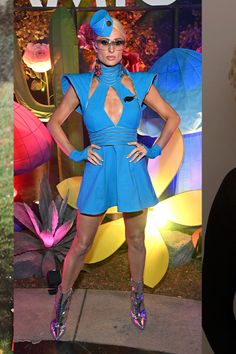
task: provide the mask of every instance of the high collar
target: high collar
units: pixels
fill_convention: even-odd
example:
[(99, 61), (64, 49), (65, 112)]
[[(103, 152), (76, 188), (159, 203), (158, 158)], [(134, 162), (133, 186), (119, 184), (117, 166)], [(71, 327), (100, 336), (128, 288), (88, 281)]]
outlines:
[(97, 77), (100, 82), (105, 84), (108, 85), (113, 85), (120, 81), (122, 76), (123, 76), (123, 73), (120, 62), (113, 66), (106, 66), (101, 63), (101, 75)]

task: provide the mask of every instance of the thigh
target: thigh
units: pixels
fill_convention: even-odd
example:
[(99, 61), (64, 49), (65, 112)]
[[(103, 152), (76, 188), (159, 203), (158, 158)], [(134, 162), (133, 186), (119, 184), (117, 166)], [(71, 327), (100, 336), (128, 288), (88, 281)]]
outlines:
[(145, 209), (135, 212), (123, 212), (123, 217), (125, 226), (125, 230), (126, 238), (130, 236), (142, 233), (145, 231), (146, 222), (147, 220), (148, 208), (145, 208)]
[(88, 240), (94, 237), (96, 233), (98, 228), (102, 221), (105, 215), (106, 211), (102, 213), (94, 215), (88, 214), (84, 214), (77, 211), (76, 220), (76, 235), (81, 241)]

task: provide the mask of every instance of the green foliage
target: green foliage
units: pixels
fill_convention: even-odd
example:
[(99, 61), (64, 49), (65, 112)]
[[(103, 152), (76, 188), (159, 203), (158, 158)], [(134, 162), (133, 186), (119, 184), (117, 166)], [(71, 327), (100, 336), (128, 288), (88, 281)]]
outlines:
[(13, 62), (12, 64), (13, 56), (13, 36), (12, 32), (13, 22), (13, 18), (12, 13), (13, 15), (12, 7), (13, 3), (11, 1), (7, 1), (5, 7), (0, 7), (1, 18), (0, 25), (0, 40), (1, 58), (0, 63), (1, 81), (4, 82), (12, 80), (13, 68)]
[(1, 337), (0, 346), (4, 351), (4, 353), (8, 353), (8, 344), (10, 343), (10, 339), (12, 328), (12, 317), (11, 308), (13, 307), (12, 290), (12, 261), (13, 241), (12, 237), (13, 233), (13, 209), (12, 205), (13, 189), (12, 181), (13, 151), (12, 135), (13, 131), (12, 97), (12, 83), (3, 83), (0, 88), (0, 94), (1, 98), (0, 103), (0, 109), (1, 113), (0, 118), (0, 195), (0, 250), (0, 303), (0, 329)]
[[(8, 354), (12, 353), (11, 348), (11, 338), (9, 334), (8, 336), (3, 339), (2, 337), (0, 340), (0, 353), (4, 354)], [(1, 351), (2, 349), (2, 353)]]

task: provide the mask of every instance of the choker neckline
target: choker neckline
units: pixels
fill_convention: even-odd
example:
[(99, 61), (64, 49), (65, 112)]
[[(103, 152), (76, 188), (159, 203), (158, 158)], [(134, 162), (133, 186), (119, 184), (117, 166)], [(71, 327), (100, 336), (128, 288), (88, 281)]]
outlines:
[(121, 81), (121, 79), (124, 74), (124, 73), (121, 67), (121, 66), (120, 62), (113, 66), (105, 66), (104, 64), (100, 63), (101, 67), (101, 74), (102, 75), (96, 76), (99, 81), (100, 82), (107, 85), (113, 85)]

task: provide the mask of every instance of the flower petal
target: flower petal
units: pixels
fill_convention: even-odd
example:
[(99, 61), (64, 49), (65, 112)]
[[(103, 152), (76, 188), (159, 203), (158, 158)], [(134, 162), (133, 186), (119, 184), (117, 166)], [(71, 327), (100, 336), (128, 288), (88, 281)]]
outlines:
[(125, 240), (125, 236), (124, 223), (122, 218), (117, 220), (111, 221), (100, 225), (95, 236), (92, 246), (85, 258), (85, 263), (95, 263), (105, 259), (111, 255), (123, 244)]
[(35, 232), (35, 229), (29, 215), (28, 214), (25, 207), (24, 203), (19, 202), (15, 202), (14, 205), (14, 215), (16, 218), (18, 220), (30, 230), (33, 232)]
[(154, 212), (158, 218), (164, 215), (167, 220), (184, 225), (191, 226), (197, 226), (202, 224), (202, 208), (201, 210), (202, 202), (202, 190), (196, 190), (194, 191), (189, 191), (177, 194), (158, 203), (154, 208)]
[(43, 231), (39, 234), (40, 239), (43, 241), (45, 247), (47, 248), (51, 248), (53, 246), (54, 242), (53, 235), (49, 232), (45, 230)]
[(148, 216), (147, 223), (145, 230), (145, 237), (146, 257), (144, 271), (144, 283), (148, 286), (152, 288), (158, 284), (165, 274), (168, 268), (169, 260), (169, 255), (167, 247), (163, 240), (161, 235), (156, 224), (156, 219), (152, 216), (150, 211)]
[(177, 129), (166, 146), (162, 151), (162, 155), (154, 159), (148, 159), (148, 170), (156, 193), (158, 197), (161, 195), (173, 179), (178, 171), (184, 156), (184, 144), (182, 135), (179, 129)]
[(42, 250), (43, 248), (43, 246), (41, 242), (38, 237), (30, 235), (25, 232), (15, 232), (14, 235), (14, 256), (27, 252)]
[(59, 193), (63, 199), (65, 198), (68, 191), (69, 191), (68, 198), (68, 203), (71, 207), (76, 208), (76, 202), (82, 180), (82, 176), (78, 176), (74, 177), (68, 178), (59, 183), (56, 187), (57, 187)]
[(58, 224), (58, 213), (55, 202), (54, 201), (53, 199), (52, 201), (49, 208), (50, 208), (51, 224), (51, 228), (52, 236), (55, 232), (56, 228)]
[(37, 217), (31, 209), (25, 202), (24, 205), (28, 215), (29, 215), (31, 221), (34, 227), (36, 234), (40, 235), (40, 227), (41, 225)]
[(68, 220), (68, 221), (59, 227), (56, 231), (54, 235), (54, 245), (58, 243), (67, 233), (69, 231), (73, 224), (74, 220)]

